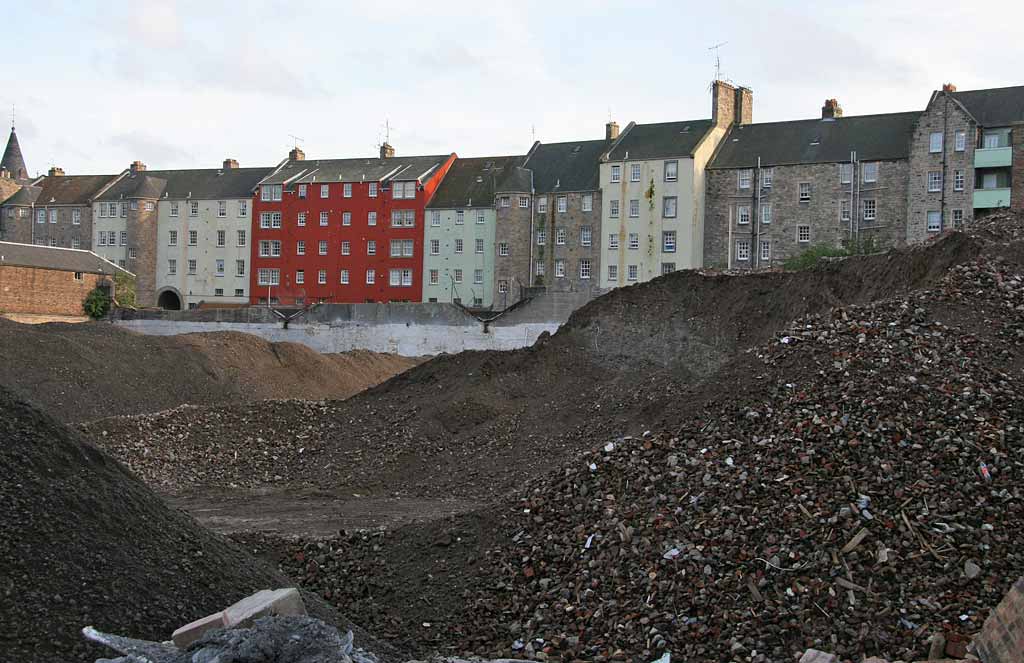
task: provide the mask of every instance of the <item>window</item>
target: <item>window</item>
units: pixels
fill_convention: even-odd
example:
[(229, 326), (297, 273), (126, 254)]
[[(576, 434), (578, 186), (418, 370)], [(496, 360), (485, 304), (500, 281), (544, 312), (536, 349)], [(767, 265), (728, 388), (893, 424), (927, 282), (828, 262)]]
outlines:
[(402, 269), (402, 286), (404, 287), (413, 286), (413, 273), (411, 269)]
[(235, 289), (234, 292), (234, 296), (237, 297), (244, 297), (244, 289)]
[(863, 199), (863, 220), (866, 222), (872, 222), (876, 220), (877, 216), (877, 209), (876, 200), (872, 199)]
[(37, 223), (42, 224), (46, 222), (46, 210), (41, 209), (37, 211)]
[(117, 235), (115, 231), (108, 231), (108, 246), (115, 246), (117, 242)]
[(529, 196), (519, 196), (519, 208), (525, 209), (529, 209)]
[(327, 273), (325, 269), (319, 269), (318, 272), (318, 284), (323, 285), (327, 283)]
[[(188, 263), (188, 275), (195, 275), (197, 270), (197, 259), (189, 259), (187, 265)], [(133, 256), (128, 256), (131, 257)]]
[(464, 225), (464, 210), (457, 210), (456, 214), (455, 225)]
[(237, 230), (237, 247), (245, 247), (247, 242), (246, 234), (246, 230)]
[(771, 188), (773, 183), (774, 169), (772, 168), (765, 168), (761, 170), (761, 186), (764, 188)]
[(565, 262), (562, 258), (555, 261), (555, 278), (565, 278)]
[(482, 269), (474, 269), (474, 284), (483, 284), (484, 278)]
[(439, 255), (439, 245), (440, 243), (438, 239), (430, 239), (430, 255)]
[(390, 257), (402, 257), (402, 240), (390, 240)]
[(750, 239), (741, 239), (736, 241), (736, 261), (750, 261)]
[(579, 265), (579, 277), (582, 281), (583, 279), (589, 280), (591, 277), (591, 259), (581, 259)]
[(49, 212), (49, 221), (52, 225), (57, 223), (57, 218), (58, 214), (56, 209), (51, 209)]
[(271, 226), (271, 220), (272, 214), (269, 212), (262, 212), (260, 215), (260, 225), (261, 229), (269, 229)]
[(126, 246), (128, 242), (128, 235), (127, 231), (120, 231), (119, 236), (120, 234), (120, 246)]
[(537, 262), (535, 266), (535, 274), (538, 276), (545, 276), (545, 264), (542, 262)]
[(509, 208), (511, 204), (510, 196), (500, 196), (499, 201), (500, 207), (505, 208)]
[(454, 269), (453, 277), (454, 283), (462, 283), (463, 279), (463, 269)]
[(878, 162), (866, 162), (862, 164), (862, 181), (866, 183), (874, 183), (878, 181), (879, 166)]
[(169, 215), (172, 217), (179, 217), (179, 203), (173, 201), (169, 203)]
[(104, 231), (100, 231), (98, 235), (98, 245), (101, 246), (105, 246), (107, 245), (106, 238), (106, 234)]
[(621, 165), (611, 165), (611, 177), (610, 181), (613, 183), (617, 183), (621, 181)]
[(279, 285), (280, 281), (280, 269), (260, 268), (258, 271), (258, 285), (264, 286), (273, 285)]
[(266, 240), (261, 240), (259, 243), (259, 253), (260, 257), (280, 257), (281, 242), (276, 240), (272, 241)]
[(199, 214), (199, 204), (196, 200), (190, 203), (190, 217), (197, 217)]
[(341, 241), (341, 255), (351, 255), (351, 248), (350, 241)]
[(627, 281), (638, 281), (638, 265), (627, 265)]
[(217, 230), (217, 247), (226, 247), (226, 231), (222, 230)]
[(318, 244), (318, 255), (328, 255), (328, 240), (320, 240)]
[[(308, 188), (306, 184), (300, 184), (298, 187), (298, 196), (301, 200), (307, 198), (308, 194)], [(263, 200), (268, 200), (268, 198), (264, 197)]]
[(459, 238), (455, 238), (455, 248), (454, 250), (457, 255), (463, 253), (463, 239)]
[(927, 232), (937, 232), (941, 230), (942, 223), (941, 212), (937, 211), (927, 211)]
[(328, 226), (328, 211), (321, 211), (319, 217), (319, 226)]
[(244, 276), (246, 272), (245, 269), (245, 260), (239, 258), (236, 262), (236, 276)]
[(799, 184), (799, 202), (809, 202), (811, 198), (811, 184), (806, 182)]
[(305, 226), (307, 218), (307, 212), (299, 212), (297, 215), (297, 226)]
[(215, 263), (216, 271), (216, 276), (221, 276), (221, 277), (225, 275), (225, 261), (222, 259), (217, 259)]
[(965, 171), (962, 169), (955, 169), (954, 172), (954, 191), (963, 191), (965, 186)]
[(505, 257), (509, 256), (509, 244), (506, 242), (500, 242), (498, 248), (498, 252), (499, 256)]
[(76, 249), (80, 249), (81, 247), (81, 240), (76, 237), (71, 239), (71, 248)]
[(666, 262), (661, 264), (661, 274), (664, 275), (669, 274), (676, 271), (676, 263), (672, 262)]
[(431, 227), (438, 227), (442, 224), (440, 222), (441, 220), (441, 216), (440, 211), (432, 210), (431, 213)]
[(329, 185), (323, 184), (320, 188), (320, 196), (323, 200), (329, 197)]
[(376, 255), (376, 240), (367, 240), (367, 255)]
[(761, 220), (763, 224), (772, 224), (772, 205), (769, 203), (762, 203), (761, 210)]
[(750, 224), (750, 219), (751, 213), (749, 205), (741, 205), (737, 207), (737, 223), (743, 225)]
[(614, 282), (617, 281), (618, 273), (617, 265), (608, 265), (607, 275), (608, 281)]
[(498, 293), (508, 293), (509, 284), (507, 280), (498, 280)]
[(760, 261), (770, 261), (771, 257), (771, 244), (769, 240), (761, 240), (760, 245)]
[(484, 239), (478, 237), (475, 241), (475, 253), (480, 254), (484, 254)]
[(629, 214), (630, 218), (639, 218), (639, 199), (633, 199), (629, 201)]
[(81, 210), (77, 209), (72, 209), (72, 225), (80, 225), (81, 221)]
[(630, 178), (631, 182), (639, 182), (641, 175), (641, 164), (635, 163), (630, 165)]
[(190, 230), (188, 233), (188, 246), (197, 246), (198, 242), (198, 233), (194, 230)]
[(537, 213), (546, 213), (547, 205), (547, 198), (543, 196), (537, 198)]
[(305, 240), (298, 240), (296, 243), (296, 255), (300, 256), (305, 255)]
[(170, 230), (168, 236), (168, 245), (174, 247), (172, 246), (177, 246), (178, 234), (176, 230)]
[(247, 216), (248, 212), (248, 200), (238, 200), (238, 211), (237, 213), (238, 217), (243, 217)]
[(676, 181), (678, 178), (678, 161), (674, 160), (664, 162), (664, 181)]
[(395, 228), (406, 227), (415, 227), (415, 210), (392, 210), (391, 217), (391, 227)]
[(610, 233), (608, 236), (608, 249), (615, 250), (619, 250), (619, 237), (617, 233)]
[(738, 177), (738, 189), (750, 189), (752, 180), (752, 169), (743, 169), (738, 171), (737, 175)]
[(177, 268), (177, 264), (175, 259), (168, 259), (168, 275), (176, 275)]
[(581, 207), (582, 211), (587, 212), (591, 212), (593, 209), (593, 194), (587, 193), (582, 195), (581, 202)]
[(366, 271), (365, 279), (367, 284), (375, 284), (375, 271), (371, 269)]
[(542, 246), (546, 244), (546, 231), (537, 231), (536, 236), (536, 242), (538, 246)]
[(477, 225), (485, 223), (485, 215), (484, 210), (478, 210), (476, 213), (476, 221)]
[(964, 131), (955, 131), (955, 151), (961, 152), (965, 151), (966, 145), (966, 135)]
[(557, 228), (555, 238), (557, 245), (565, 245), (566, 241), (567, 231), (563, 228)]
[(662, 251), (665, 253), (672, 253), (676, 251), (676, 231), (662, 231)]
[(216, 296), (220, 297), (224, 295), (224, 292), (222, 288), (216, 288), (215, 291), (215, 296)]
[(218, 217), (227, 217), (227, 201), (218, 201)]
[(350, 282), (349, 270), (343, 268), (340, 272), (340, 283), (347, 286)]
[(353, 187), (352, 183), (343, 183), (343, 198), (351, 198), (353, 195)]
[(800, 243), (806, 243), (810, 242), (811, 234), (809, 225), (797, 225), (797, 241)]
[(56, 238), (50, 238), (49, 242), (49, 246), (52, 247), (57, 247), (58, 243)]
[(940, 132), (933, 132), (930, 134), (929, 145), (929, 153), (938, 153), (942, 152), (943, 146), (943, 134)]
[(342, 226), (351, 226), (351, 221), (352, 217), (351, 212), (346, 211), (342, 213)]
[(590, 225), (585, 225), (580, 227), (580, 242), (581, 246), (589, 247), (592, 243), (592, 229)]
[(558, 213), (563, 213), (567, 212), (567, 196), (561, 195), (563, 196), (558, 196), (556, 200), (557, 210)]
[(439, 285), (439, 269), (430, 269), (429, 272), (429, 285)]
[(296, 270), (295, 281), (296, 284), (304, 284), (304, 270)]
[[(130, 206), (133, 211), (138, 210), (138, 201), (133, 199), (130, 203)], [(121, 209), (121, 216), (125, 218), (126, 214), (124, 205), (122, 202)], [(152, 210), (152, 204), (147, 202), (147, 210)]]
[(628, 248), (631, 250), (635, 250), (639, 249), (639, 233), (629, 233), (628, 238)]
[(665, 196), (663, 199), (663, 209), (662, 214), (664, 218), (676, 218), (677, 214), (677, 197), (673, 196)]
[(957, 229), (963, 229), (964, 213), (964, 209), (953, 209), (952, 212), (952, 217), (953, 227)]
[(619, 218), (619, 200), (609, 200), (609, 214), (610, 218)]
[(850, 184), (852, 180), (853, 167), (853, 163), (839, 163), (840, 183), (843, 184)]
[(928, 171), (928, 192), (939, 192), (942, 188), (942, 175), (941, 171)]
[(851, 202), (848, 200), (840, 200), (840, 220), (843, 222), (849, 222), (851, 219)]

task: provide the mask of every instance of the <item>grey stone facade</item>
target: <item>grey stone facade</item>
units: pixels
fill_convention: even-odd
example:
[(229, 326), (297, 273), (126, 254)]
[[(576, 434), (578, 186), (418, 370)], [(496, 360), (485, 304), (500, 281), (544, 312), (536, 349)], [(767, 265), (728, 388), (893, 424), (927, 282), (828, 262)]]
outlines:
[[(535, 255), (533, 285), (543, 285), (553, 292), (586, 292), (592, 297), (600, 293), (601, 257), (601, 191), (590, 191), (538, 194), (538, 198), (546, 198), (546, 212), (536, 212), (535, 232), (532, 240)], [(558, 211), (559, 198), (565, 198), (565, 212)], [(590, 209), (584, 212), (583, 203), (588, 196), (590, 201)], [(543, 264), (544, 275), (537, 275), (537, 264)], [(544, 232), (544, 245), (538, 243), (539, 232)], [(584, 233), (589, 229), (590, 241), (586, 242)], [(585, 271), (589, 260), (589, 276)]]
[(138, 306), (157, 306), (156, 267), (157, 256), (158, 208), (157, 199), (134, 199), (129, 206), (125, 226), (127, 233), (127, 270), (136, 274), (136, 297)]
[[(509, 207), (496, 206), (495, 244), (493, 309), (502, 310), (522, 299), (523, 289), (533, 284), (530, 277), (531, 239), (531, 229), (535, 202), (530, 192), (501, 191), (497, 193), (497, 198), (507, 195), (512, 200)], [(520, 194), (530, 196), (531, 204), (526, 208), (520, 208), (517, 201)]]
[(1020, 212), (1024, 212), (1024, 122), (1013, 124), (1011, 131), (1012, 160), (1011, 183), (1011, 208)]
[[(943, 90), (934, 94), (926, 110), (921, 114), (911, 140), (907, 209), (907, 241), (911, 243), (921, 242), (954, 225), (953, 217), (957, 210), (962, 211), (964, 223), (969, 223), (973, 216), (974, 172), (974, 153), (977, 140), (977, 124), (956, 100)], [(932, 132), (943, 135), (941, 151), (933, 153), (929, 150)], [(941, 173), (941, 188), (937, 191), (929, 191), (929, 173)], [(939, 212), (940, 227), (928, 230), (928, 212)], [(963, 190), (956, 190), (955, 173), (962, 169), (964, 176)], [(956, 150), (956, 132), (964, 132), (964, 150)]]

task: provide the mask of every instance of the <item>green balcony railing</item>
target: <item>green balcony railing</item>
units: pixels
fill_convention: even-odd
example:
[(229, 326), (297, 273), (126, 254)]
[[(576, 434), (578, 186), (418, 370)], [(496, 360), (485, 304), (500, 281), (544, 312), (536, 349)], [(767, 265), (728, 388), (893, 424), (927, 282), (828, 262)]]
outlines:
[(975, 209), (982, 209), (1006, 207), (1010, 207), (1010, 188), (995, 188), (993, 189), (975, 189), (973, 197), (973, 205)]
[(1011, 166), (1012, 160), (1012, 147), (995, 148), (975, 149), (975, 168), (1007, 167)]

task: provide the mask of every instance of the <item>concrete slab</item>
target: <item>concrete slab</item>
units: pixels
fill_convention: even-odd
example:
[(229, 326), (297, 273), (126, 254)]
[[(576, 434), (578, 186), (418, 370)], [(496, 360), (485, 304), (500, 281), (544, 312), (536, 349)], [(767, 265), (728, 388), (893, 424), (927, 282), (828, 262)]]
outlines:
[(273, 615), (306, 615), (307, 613), (298, 590), (294, 588), (283, 588), (274, 590), (262, 590), (242, 600), (227, 608), (224, 612), (224, 625), (229, 628), (240, 628), (250, 626), (257, 618)]
[(218, 612), (194, 621), (179, 628), (172, 635), (172, 640), (179, 649), (184, 649), (193, 642), (197, 640), (208, 631), (225, 627), (223, 612)]

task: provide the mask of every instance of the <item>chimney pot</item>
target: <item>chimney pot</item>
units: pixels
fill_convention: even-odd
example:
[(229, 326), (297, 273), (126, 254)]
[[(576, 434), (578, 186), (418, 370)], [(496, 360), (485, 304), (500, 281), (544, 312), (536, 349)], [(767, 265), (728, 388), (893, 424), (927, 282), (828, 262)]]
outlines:
[(954, 93), (957, 91), (957, 86), (952, 83), (945, 83), (942, 87), (943, 92)]
[(237, 160), (230, 158), (228, 158), (223, 161), (223, 170), (236, 169), (240, 167)]
[(294, 161), (305, 161), (305, 156), (304, 151), (296, 146), (289, 153), (289, 160)]
[(393, 158), (395, 155), (395, 148), (385, 141), (380, 147), (380, 158), (382, 159)]
[(752, 120), (753, 91), (749, 88), (741, 86), (736, 89), (735, 95), (734, 114), (733, 123), (739, 125), (746, 124), (750, 124)]
[(833, 98), (834, 99), (826, 99), (822, 108), (822, 113), (821, 115), (822, 119), (830, 119), (841, 118), (843, 115), (843, 111), (837, 100)]
[(60, 177), (66, 175), (63, 169), (56, 166), (52, 166), (48, 172), (48, 176), (53, 177)]
[(142, 172), (146, 170), (146, 166), (142, 161), (137, 160), (131, 163), (130, 170), (133, 173)]
[(620, 128), (617, 122), (613, 121), (609, 121), (606, 125), (606, 130), (605, 134), (606, 140), (613, 140), (618, 138), (620, 132)]

